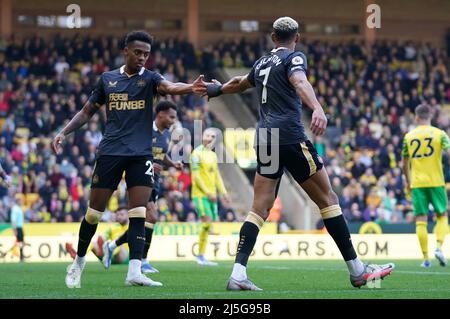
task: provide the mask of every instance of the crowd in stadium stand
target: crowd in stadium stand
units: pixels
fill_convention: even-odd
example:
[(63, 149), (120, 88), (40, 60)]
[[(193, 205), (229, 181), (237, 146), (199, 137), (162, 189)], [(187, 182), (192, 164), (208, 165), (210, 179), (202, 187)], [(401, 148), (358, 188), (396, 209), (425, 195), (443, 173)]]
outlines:
[[(50, 143), (55, 132), (68, 122), (85, 103), (98, 77), (102, 72), (117, 68), (124, 64), (119, 38), (88, 38), (84, 37), (62, 38), (57, 36), (49, 42), (37, 37), (0, 43), (0, 156), (4, 169), (11, 175), (13, 187), (9, 190), (0, 185), (0, 222), (7, 222), (9, 209), (17, 196), (22, 197), (25, 208), (25, 219), (32, 222), (64, 222), (79, 221), (86, 211), (89, 195), (89, 190), (96, 149), (101, 139), (105, 116), (104, 112), (98, 112), (87, 125), (67, 138), (61, 155), (56, 156), (51, 152)], [(187, 163), (182, 173), (172, 169), (164, 173), (161, 196), (158, 203), (160, 221), (195, 221), (197, 216), (189, 195), (190, 177), (189, 167)], [(196, 68), (197, 60), (192, 45), (185, 41), (171, 39), (155, 43), (146, 67), (158, 71), (168, 80), (188, 82), (192, 80), (186, 70)], [(177, 105), (179, 121), (175, 126), (187, 128), (193, 137), (194, 120), (201, 120), (204, 127), (220, 126), (208, 109), (204, 99), (190, 96), (160, 97), (172, 99)], [(112, 220), (115, 209), (126, 202), (125, 184), (123, 180), (108, 206), (105, 220)], [(221, 206), (221, 219), (234, 219), (234, 214), (230, 207)]]
[[(428, 44), (401, 43), (380, 41), (370, 49), (357, 42), (333, 43), (303, 40), (298, 49), (304, 51), (308, 58), (308, 76), (330, 120), (326, 136), (313, 138), (319, 153), (324, 159), (334, 189), (338, 195), (345, 217), (350, 221), (375, 221), (381, 223), (413, 222), (411, 201), (405, 193), (401, 167), (402, 137), (414, 122), (413, 109), (419, 104), (425, 102), (431, 105), (434, 113), (433, 124), (450, 133), (450, 110), (444, 106), (450, 102), (449, 59), (446, 52)], [(26, 219), (33, 221), (78, 221), (86, 209), (90, 179), (95, 157), (95, 150), (102, 136), (103, 113), (96, 115), (88, 125), (68, 138), (61, 156), (52, 155), (49, 143), (53, 133), (71, 118), (86, 101), (97, 78), (103, 71), (123, 65), (119, 38), (86, 38), (78, 36), (71, 38), (56, 37), (50, 41), (43, 41), (37, 37), (0, 43), (0, 158), (5, 169), (12, 176), (15, 189), (33, 204), (26, 209)], [(174, 39), (155, 43), (147, 67), (156, 70), (169, 80), (190, 81), (187, 69), (206, 71), (219, 67), (251, 67), (256, 59), (271, 47), (270, 41), (263, 38), (255, 42), (236, 40), (208, 46), (201, 52), (196, 52), (188, 42)], [(196, 214), (189, 196), (190, 174), (186, 166), (181, 173), (171, 169), (165, 173), (161, 197), (158, 203), (160, 221), (196, 220)], [(193, 131), (193, 121), (200, 118), (206, 126), (219, 126), (204, 99), (187, 96), (173, 98), (179, 108), (180, 125)], [(0, 222), (7, 220), (7, 209), (13, 200), (5, 188), (0, 187)], [(112, 211), (125, 200), (125, 185), (122, 181), (107, 210)], [(222, 219), (234, 219), (231, 208), (222, 207)], [(446, 180), (449, 181), (447, 159), (443, 158)]]
[[(327, 160), (327, 168), (333, 187), (338, 194), (344, 214), (349, 221), (375, 221), (379, 223), (413, 222), (411, 199), (405, 193), (405, 186), (401, 169), (402, 137), (414, 124), (414, 108), (422, 103), (430, 104), (434, 113), (433, 124), (450, 134), (450, 109), (443, 107), (450, 102), (449, 60), (445, 50), (440, 51), (428, 45), (415, 46), (411, 43), (379, 42), (368, 51), (361, 45), (332, 46), (319, 43), (311, 43), (306, 46), (310, 64), (309, 77), (318, 94), (320, 103), (325, 106), (330, 118), (325, 144), (323, 139), (315, 138), (315, 144)], [(449, 182), (449, 173), (448, 159), (444, 156), (443, 160), (446, 179)]]
[(256, 60), (266, 51), (267, 43), (263, 38), (256, 41), (249, 41), (244, 38), (239, 39), (241, 40), (235, 39), (232, 41), (221, 41), (218, 43), (213, 45), (209, 45), (204, 48), (201, 55), (201, 59), (200, 68), (205, 71), (209, 71), (216, 68), (251, 68)]

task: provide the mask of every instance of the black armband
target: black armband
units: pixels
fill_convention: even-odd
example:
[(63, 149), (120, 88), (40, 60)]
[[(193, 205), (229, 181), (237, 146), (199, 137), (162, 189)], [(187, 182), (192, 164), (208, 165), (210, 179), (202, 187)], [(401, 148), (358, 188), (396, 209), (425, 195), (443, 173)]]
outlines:
[(222, 85), (214, 84), (208, 84), (207, 87), (207, 94), (209, 98), (220, 96), (222, 93), (223, 95), (222, 89)]

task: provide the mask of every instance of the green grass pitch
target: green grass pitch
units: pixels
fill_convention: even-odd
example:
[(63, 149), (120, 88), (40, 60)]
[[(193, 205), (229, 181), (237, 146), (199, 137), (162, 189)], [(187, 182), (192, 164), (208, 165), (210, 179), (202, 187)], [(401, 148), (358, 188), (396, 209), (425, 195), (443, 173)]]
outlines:
[(161, 272), (150, 277), (155, 280), (163, 282), (164, 287), (125, 287), (124, 282), (127, 269), (126, 265), (113, 265), (109, 271), (104, 270), (100, 263), (88, 263), (83, 275), (80, 289), (67, 289), (64, 283), (67, 264), (61, 263), (48, 263), (0, 264), (0, 298), (109, 298), (122, 298), (212, 299), (289, 298), (318, 298), (322, 299), (335, 298), (429, 298), (433, 299), (450, 298), (450, 267), (442, 268), (435, 262), (430, 269), (420, 268), (420, 260), (396, 260), (396, 270), (382, 282), (380, 288), (372, 288), (364, 287), (360, 289), (353, 288), (350, 284), (345, 264), (341, 261), (249, 261), (248, 275), (259, 286), (265, 290), (261, 292), (229, 292), (224, 289), (232, 267), (232, 262), (219, 262), (219, 267), (200, 267), (194, 262), (157, 262), (153, 263)]

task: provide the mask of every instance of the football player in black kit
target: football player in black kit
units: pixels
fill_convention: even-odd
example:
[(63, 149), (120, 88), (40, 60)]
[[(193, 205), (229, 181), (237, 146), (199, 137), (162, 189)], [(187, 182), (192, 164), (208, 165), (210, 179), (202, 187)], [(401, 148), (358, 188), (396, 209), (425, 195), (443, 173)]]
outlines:
[[(157, 220), (156, 211), (157, 213), (156, 202), (159, 196), (160, 188), (160, 175), (164, 167), (174, 167), (178, 169), (182, 169), (182, 162), (173, 162), (168, 155), (170, 139), (171, 141), (170, 129), (177, 119), (177, 109), (175, 104), (170, 101), (162, 101), (155, 107), (155, 120), (153, 123), (153, 144), (152, 144), (154, 175), (154, 186), (147, 207), (145, 227), (145, 244), (142, 258), (141, 273), (159, 273), (157, 269), (150, 265), (147, 259), (148, 252), (151, 244), (154, 226)], [(103, 263), (106, 269), (110, 267), (112, 259), (113, 253), (116, 247), (128, 242), (128, 230), (118, 238), (112, 241), (105, 242), (103, 248), (104, 254), (103, 259)]]
[(311, 132), (316, 135), (323, 135), (327, 125), (327, 119), (311, 85), (306, 77), (307, 59), (303, 53), (294, 51), (296, 44), (299, 40), (298, 23), (290, 17), (281, 17), (274, 22), (272, 36), (275, 47), (270, 53), (257, 60), (248, 75), (234, 77), (223, 85), (215, 80), (207, 86), (208, 97), (241, 92), (252, 87), (256, 87), (260, 103), (259, 118), (256, 137), (257, 171), (254, 182), (254, 199), (252, 207), (240, 231), (240, 238), (233, 270), (227, 285), (227, 290), (261, 290), (247, 277), (246, 268), (249, 256), (255, 244), (259, 231), (267, 217), (275, 199), (280, 180), (285, 170), (289, 171), (292, 176), (318, 206), (325, 225), (340, 251), (348, 267), (351, 284), (356, 288), (376, 279), (382, 279), (394, 270), (394, 264), (378, 265), (365, 264), (358, 258), (351, 241), (351, 237), (340, 207), (337, 196), (332, 189), (322, 161), (311, 142), (307, 138), (303, 125), (300, 120), (303, 103), (312, 110)]
[(105, 104), (107, 119), (104, 135), (97, 151), (97, 156), (92, 178), (89, 206), (80, 227), (77, 255), (73, 263), (68, 269), (65, 281), (68, 288), (79, 288), (87, 249), (108, 202), (125, 172), (128, 193), (129, 217), (128, 241), (130, 252), (130, 259), (125, 284), (131, 286), (159, 286), (163, 284), (151, 280), (141, 273), (141, 263), (145, 242), (145, 227), (146, 207), (151, 194), (154, 181), (154, 173), (152, 151), (153, 117), (153, 100), (156, 95), (173, 95), (194, 93), (200, 95), (207, 93), (202, 74), (192, 84), (180, 83), (173, 83), (164, 79), (160, 74), (145, 69), (144, 65), (150, 54), (152, 39), (150, 35), (143, 31), (133, 31), (126, 35), (124, 53), (126, 64), (119, 68), (102, 74), (87, 103), (54, 138), (52, 146), (54, 152), (58, 153), (65, 136), (83, 126)]

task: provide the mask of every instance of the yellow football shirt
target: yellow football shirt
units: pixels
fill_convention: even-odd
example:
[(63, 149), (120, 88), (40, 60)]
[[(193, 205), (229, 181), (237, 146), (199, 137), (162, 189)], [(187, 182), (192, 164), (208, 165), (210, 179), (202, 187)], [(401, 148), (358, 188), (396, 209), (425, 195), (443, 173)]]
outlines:
[(435, 127), (426, 125), (420, 125), (406, 134), (404, 138), (402, 156), (410, 159), (411, 165), (411, 187), (414, 188), (440, 187), (445, 185), (442, 163), (442, 151), (450, 148), (449, 138), (445, 132)]
[[(114, 223), (110, 228), (109, 227), (105, 233), (105, 236), (106, 240), (115, 240), (119, 238), (128, 228), (128, 224), (122, 225), (118, 223)], [(114, 251), (113, 253), (114, 255), (118, 253), (120, 249), (118, 246)], [(126, 242), (123, 246), (124, 248), (128, 250), (129, 248), (127, 243)]]
[(226, 192), (218, 167), (217, 155), (212, 151), (200, 144), (192, 153), (190, 159), (190, 163), (192, 179), (192, 197), (204, 197), (210, 194), (217, 195), (217, 192), (224, 195)]

